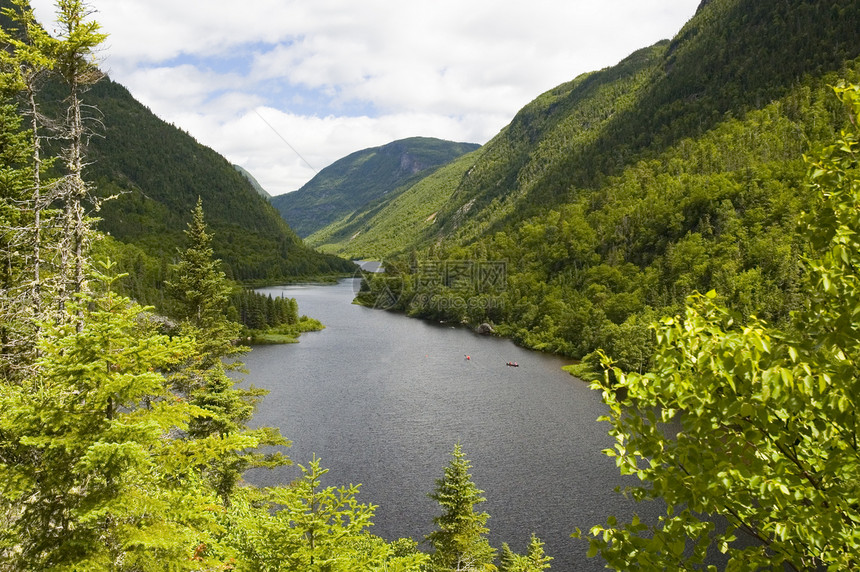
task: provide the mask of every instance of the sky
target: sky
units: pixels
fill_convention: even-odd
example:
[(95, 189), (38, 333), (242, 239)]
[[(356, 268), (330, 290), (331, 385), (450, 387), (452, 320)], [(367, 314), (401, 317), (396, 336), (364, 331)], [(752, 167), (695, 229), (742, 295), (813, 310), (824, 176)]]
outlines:
[[(109, 36), (98, 54), (99, 66), (155, 113), (250, 172), (271, 195), (298, 190), (320, 170), (350, 153), (407, 137), (422, 136), (483, 144), (497, 134), (521, 108), (544, 92), (583, 73), (613, 65), (637, 49), (674, 36), (694, 14), (699, 0), (242, 0), (88, 0), (95, 19)], [(37, 17), (49, 31), (53, 29), (54, 0), (30, 0)]]

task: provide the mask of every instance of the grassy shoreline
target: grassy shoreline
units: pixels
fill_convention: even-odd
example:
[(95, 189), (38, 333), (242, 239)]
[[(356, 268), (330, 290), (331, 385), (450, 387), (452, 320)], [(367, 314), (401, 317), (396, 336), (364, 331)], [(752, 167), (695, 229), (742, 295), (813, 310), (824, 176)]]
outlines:
[(249, 330), (245, 333), (246, 343), (250, 345), (266, 345), (277, 344), (298, 343), (300, 335), (307, 332), (320, 331), (326, 327), (317, 320), (303, 315), (296, 324), (286, 324), (265, 330)]

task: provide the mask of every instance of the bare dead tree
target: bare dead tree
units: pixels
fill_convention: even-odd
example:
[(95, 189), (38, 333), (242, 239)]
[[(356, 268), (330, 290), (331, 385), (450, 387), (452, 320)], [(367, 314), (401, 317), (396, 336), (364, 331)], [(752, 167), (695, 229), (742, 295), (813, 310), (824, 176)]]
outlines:
[(56, 70), (68, 88), (66, 115), (61, 136), (66, 142), (63, 152), (66, 174), (58, 188), (61, 201), (64, 205), (63, 228), (63, 247), (60, 259), (60, 273), (68, 278), (60, 293), (59, 303), (62, 307), (71, 295), (85, 289), (87, 251), (92, 232), (92, 219), (86, 216), (84, 203), (90, 196), (90, 189), (83, 177), (86, 145), (92, 133), (84, 117), (82, 96), (85, 91), (104, 76), (95, 63), (96, 49), (107, 36), (98, 32), (100, 27), (97, 22), (87, 19), (94, 13), (83, 0), (57, 0), (57, 17), (60, 28)]

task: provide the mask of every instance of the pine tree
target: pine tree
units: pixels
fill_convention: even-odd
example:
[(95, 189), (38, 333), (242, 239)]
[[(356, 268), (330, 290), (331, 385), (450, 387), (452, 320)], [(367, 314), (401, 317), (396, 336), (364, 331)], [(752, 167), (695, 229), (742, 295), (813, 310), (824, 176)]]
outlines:
[(189, 424), (188, 435), (193, 439), (225, 442), (230, 437), (250, 439), (253, 445), (236, 448), (224, 447), (218, 458), (201, 466), (203, 472), (225, 505), (229, 505), (232, 492), (246, 470), (252, 467), (270, 467), (289, 464), (289, 459), (279, 453), (262, 454), (254, 450), (258, 445), (283, 446), (290, 444), (275, 429), (263, 428), (251, 431), (247, 428), (258, 402), (268, 392), (253, 387), (246, 389), (236, 388), (234, 380), (227, 375), (226, 369), (237, 369), (242, 365), (235, 361), (225, 365), (224, 359), (246, 349), (235, 344), (241, 326), (227, 317), (232, 289), (213, 254), (210, 235), (204, 219), (202, 202), (199, 198), (186, 232), (189, 244), (172, 270), (173, 278), (168, 284), (178, 304), (178, 317), (182, 319), (181, 332), (195, 340), (194, 357), (172, 376), (177, 390), (187, 396), (190, 402), (199, 408)]
[(323, 468), (315, 457), (306, 467), (302, 466), (302, 476), (287, 487), (278, 487), (261, 491), (243, 487), (237, 494), (236, 502), (226, 510), (224, 543), (236, 549), (244, 570), (263, 570), (275, 572), (423, 572), (428, 556), (417, 551), (415, 542), (405, 538), (389, 543), (367, 533), (375, 507), (357, 502), (358, 487), (324, 487), (321, 480), (329, 470)]
[(543, 550), (544, 543), (532, 533), (526, 556), (513, 553), (510, 549), (507, 544), (503, 544), (500, 559), (500, 563), (499, 572), (541, 572), (550, 568), (550, 562), (553, 558), (546, 555)]
[(493, 563), (496, 551), (491, 547), (486, 537), (489, 531), (486, 525), (489, 515), (485, 513), (475, 513), (475, 506), (485, 501), (480, 490), (474, 484), (469, 473), (471, 467), (458, 442), (453, 449), (451, 461), (445, 469), (443, 479), (437, 479), (435, 492), (430, 494), (430, 498), (438, 502), (443, 510), (442, 515), (434, 518), (434, 522), (438, 528), (425, 537), (435, 551), (431, 556), (431, 571), (442, 572), (470, 570), (479, 571), (491, 571), (496, 569)]
[(32, 364), (34, 344), (34, 316), (31, 303), (28, 275), (31, 262), (24, 247), (30, 225), (26, 211), (20, 209), (20, 203), (26, 200), (28, 185), (27, 163), (29, 155), (28, 136), (20, 130), (21, 121), (14, 105), (0, 105), (0, 372), (5, 376), (10, 376)]
[(499, 557), (499, 572), (511, 572), (511, 571), (516, 563), (518, 555), (514, 553), (506, 542), (504, 542), (501, 547)]
[(66, 320), (47, 328), (41, 344), (40, 368), (28, 384), (0, 384), (0, 500), (3, 528), (0, 538), (0, 558), (4, 570), (143, 570), (186, 569), (194, 547), (214, 529), (214, 515), (205, 509), (215, 502), (215, 495), (194, 480), (193, 460), (210, 454), (201, 446), (171, 438), (170, 433), (187, 428), (193, 406), (171, 394), (165, 373), (193, 348), (188, 340), (157, 335), (141, 307), (113, 292), (114, 277), (96, 274), (94, 281), (102, 286), (98, 295), (82, 294), (78, 302), (68, 304), (67, 311), (82, 318), (79, 324)]
[(168, 288), (176, 304), (175, 315), (184, 322), (186, 329), (193, 333), (205, 333), (205, 339), (200, 339), (203, 352), (208, 355), (207, 365), (223, 356), (238, 353), (233, 343), (238, 336), (239, 326), (226, 318), (231, 287), (220, 267), (220, 260), (215, 259), (211, 244), (212, 238), (205, 221), (202, 201), (199, 197), (197, 203), (192, 212), (192, 217), (185, 232), (188, 247), (181, 253), (179, 262), (171, 267), (172, 278), (168, 281)]
[[(63, 151), (63, 161), (66, 173), (58, 187), (57, 197), (64, 207), (63, 232), (63, 243), (60, 248), (61, 257), (60, 274), (68, 277), (61, 292), (60, 305), (64, 304), (73, 294), (83, 290), (86, 271), (87, 253), (92, 233), (92, 220), (86, 215), (84, 203), (90, 198), (90, 187), (82, 175), (86, 162), (85, 152), (93, 118), (85, 114), (82, 96), (87, 88), (104, 76), (95, 64), (95, 52), (108, 35), (99, 32), (100, 23), (88, 19), (93, 10), (83, 0), (57, 0), (57, 19), (59, 26), (59, 41), (56, 47), (56, 72), (67, 87), (67, 108), (60, 137), (66, 142)], [(73, 260), (68, 260), (67, 253), (71, 254)]]
[[(42, 144), (44, 137), (41, 129), (45, 121), (41, 114), (37, 98), (42, 82), (55, 65), (58, 41), (50, 36), (37, 22), (28, 0), (11, 0), (12, 7), (2, 11), (17, 28), (13, 30), (0, 30), (0, 43), (6, 48), (0, 52), (3, 69), (3, 86), (25, 98), (24, 115), (29, 117), (31, 156), (31, 179), (28, 191), (18, 202), (20, 211), (31, 213), (32, 220), (28, 221), (29, 232), (21, 232), (18, 238), (19, 249), (31, 257), (32, 274), (29, 286), (29, 304), (36, 319), (35, 323), (48, 318), (46, 314), (43, 258), (46, 254), (44, 241), (45, 227), (51, 221), (45, 217), (51, 196), (44, 196), (44, 189), (51, 184), (43, 180), (43, 171), (53, 163), (53, 158), (43, 159)], [(38, 339), (39, 329), (37, 324), (33, 329), (33, 344)], [(26, 281), (20, 287), (27, 288)]]

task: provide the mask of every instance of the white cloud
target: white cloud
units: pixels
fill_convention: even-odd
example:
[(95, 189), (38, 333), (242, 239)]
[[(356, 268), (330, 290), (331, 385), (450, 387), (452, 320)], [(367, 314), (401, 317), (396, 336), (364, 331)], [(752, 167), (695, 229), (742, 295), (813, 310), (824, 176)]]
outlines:
[[(295, 190), (314, 173), (256, 114), (261, 113), (317, 170), (354, 151), (414, 135), (483, 143), (497, 133), (522, 106), (544, 91), (587, 71), (612, 65), (635, 50), (674, 35), (693, 14), (700, 0), (508, 0), (502, 4), (495, 0), (247, 0), (241, 3), (223, 0), (92, 0), (96, 18), (108, 34), (102, 67), (161, 117), (176, 124), (249, 171), (273, 194)], [(51, 21), (53, 0), (31, 0), (41, 21)]]

